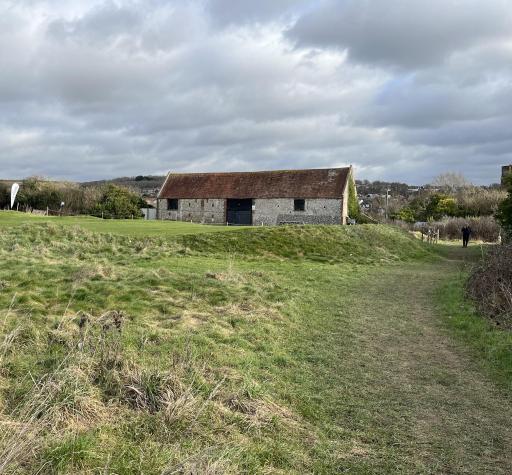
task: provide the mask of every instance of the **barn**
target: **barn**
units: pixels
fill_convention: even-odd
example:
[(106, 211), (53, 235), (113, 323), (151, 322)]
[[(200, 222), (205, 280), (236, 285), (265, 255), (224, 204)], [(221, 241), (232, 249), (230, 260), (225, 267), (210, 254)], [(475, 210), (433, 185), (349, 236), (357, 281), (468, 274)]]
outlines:
[(159, 193), (157, 203), (157, 219), (213, 224), (248, 225), (307, 224), (347, 224), (349, 185), (353, 180), (352, 167), (339, 168), (244, 172), (220, 173), (169, 173)]

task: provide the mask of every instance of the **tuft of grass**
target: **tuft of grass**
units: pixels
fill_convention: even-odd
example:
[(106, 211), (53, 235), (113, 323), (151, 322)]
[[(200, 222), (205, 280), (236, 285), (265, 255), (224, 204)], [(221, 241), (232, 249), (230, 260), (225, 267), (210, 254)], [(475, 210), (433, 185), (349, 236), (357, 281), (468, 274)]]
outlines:
[(74, 433), (55, 444), (47, 447), (41, 455), (42, 461), (42, 467), (52, 467), (53, 472), (62, 473), (69, 473), (79, 471), (87, 468), (96, 447), (96, 439), (94, 433)]

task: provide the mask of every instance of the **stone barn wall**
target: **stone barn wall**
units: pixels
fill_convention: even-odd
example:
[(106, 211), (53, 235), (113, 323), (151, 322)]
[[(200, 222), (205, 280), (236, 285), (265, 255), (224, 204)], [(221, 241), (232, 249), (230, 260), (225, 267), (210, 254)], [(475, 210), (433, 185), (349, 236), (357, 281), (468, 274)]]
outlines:
[[(294, 199), (286, 198), (279, 198), (275, 199), (253, 199), (253, 225), (277, 225), (285, 223), (324, 224), (342, 224), (342, 213), (346, 208), (348, 200), (336, 199), (305, 199), (305, 211), (294, 211)], [(179, 199), (178, 204), (178, 210), (168, 210), (168, 199), (159, 199), (158, 219), (190, 222), (208, 224), (226, 224), (225, 212), (226, 199)]]
[(222, 199), (180, 199), (178, 202), (178, 210), (168, 210), (168, 199), (159, 199), (158, 219), (181, 221), (191, 221), (196, 223), (211, 224), (225, 224), (225, 204), (226, 200)]
[(277, 199), (255, 199), (253, 209), (253, 225), (276, 225), (288, 222), (293, 223), (316, 224), (342, 224), (342, 210), (343, 200), (339, 199), (305, 199), (305, 211), (294, 211), (294, 199), (286, 198), (281, 198)]

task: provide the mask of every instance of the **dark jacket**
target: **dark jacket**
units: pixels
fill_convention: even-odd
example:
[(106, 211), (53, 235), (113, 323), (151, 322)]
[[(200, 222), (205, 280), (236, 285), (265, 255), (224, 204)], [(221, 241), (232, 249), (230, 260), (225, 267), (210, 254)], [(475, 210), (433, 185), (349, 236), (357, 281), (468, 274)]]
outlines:
[(472, 231), (470, 227), (468, 226), (462, 228), (462, 235), (465, 237), (469, 237), (471, 235)]

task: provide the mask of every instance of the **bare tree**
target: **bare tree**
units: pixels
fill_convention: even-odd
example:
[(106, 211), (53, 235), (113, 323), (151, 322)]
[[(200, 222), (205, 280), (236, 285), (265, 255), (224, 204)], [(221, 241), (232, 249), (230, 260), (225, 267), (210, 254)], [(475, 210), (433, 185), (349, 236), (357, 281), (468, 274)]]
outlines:
[(448, 172), (439, 175), (435, 178), (432, 185), (452, 194), (462, 189), (471, 187), (473, 186), (471, 182), (465, 178), (462, 174), (454, 172)]

